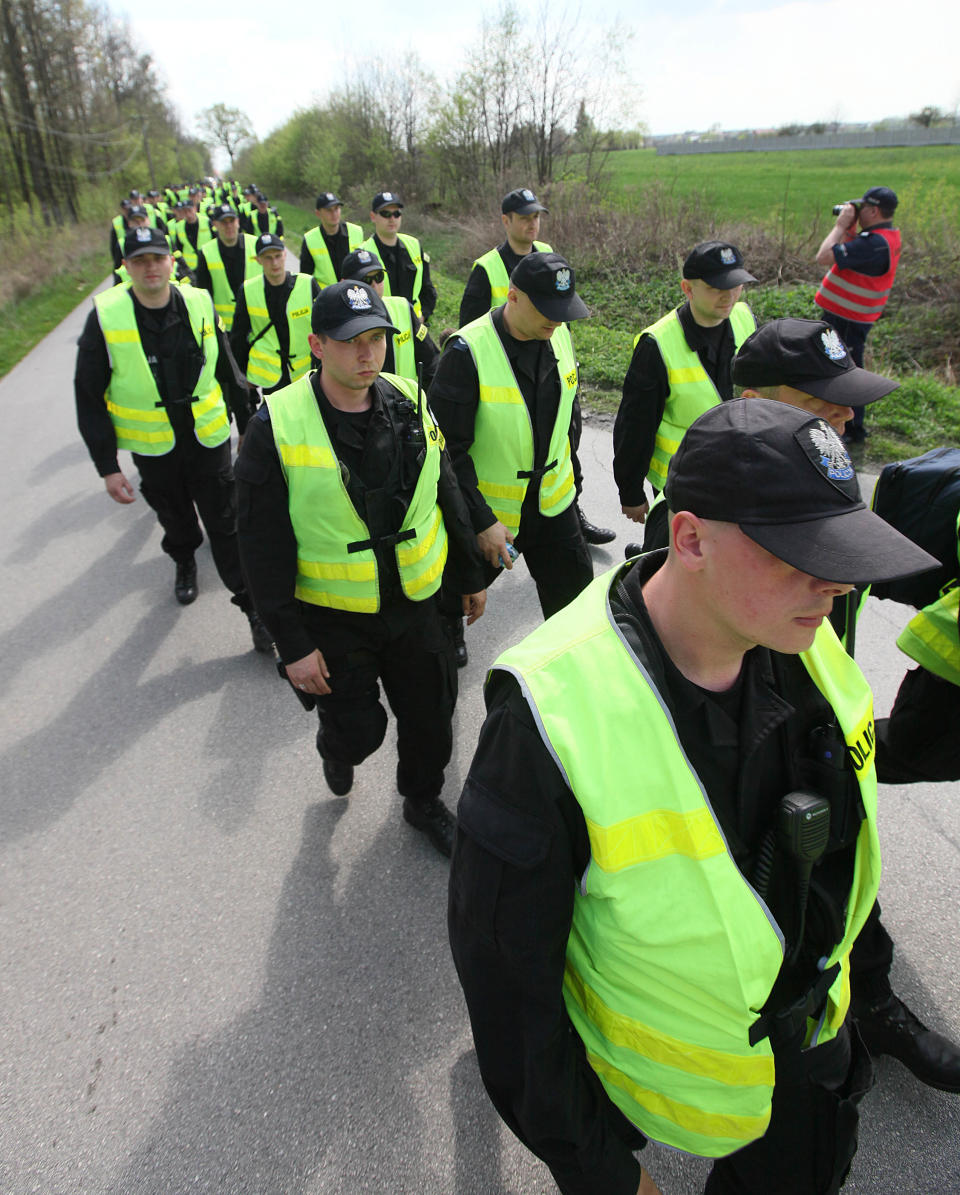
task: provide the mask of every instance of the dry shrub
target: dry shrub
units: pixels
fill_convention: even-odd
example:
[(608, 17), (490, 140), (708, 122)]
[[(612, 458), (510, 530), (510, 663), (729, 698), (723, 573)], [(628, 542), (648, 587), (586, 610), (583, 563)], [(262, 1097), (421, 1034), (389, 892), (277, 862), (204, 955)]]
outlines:
[(110, 268), (108, 249), (110, 231), (109, 218), (66, 225), (51, 231), (41, 220), (21, 219), (0, 231), (0, 258), (5, 264), (0, 276), (0, 305), (5, 306), (19, 302), (58, 278), (69, 275), (95, 258), (102, 257), (106, 262), (104, 277)]

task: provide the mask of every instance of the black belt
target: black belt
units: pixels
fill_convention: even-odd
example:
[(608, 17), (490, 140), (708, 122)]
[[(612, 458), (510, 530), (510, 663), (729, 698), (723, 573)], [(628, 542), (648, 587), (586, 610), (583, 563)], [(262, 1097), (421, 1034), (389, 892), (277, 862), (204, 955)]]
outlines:
[(415, 528), (378, 537), (373, 537), (364, 541), (357, 541), (347, 544), (348, 553), (363, 551), (378, 546), (393, 546), (399, 543), (417, 537)]
[(821, 974), (809, 991), (788, 1007), (762, 1014), (751, 1027), (749, 1033), (750, 1046), (754, 1046), (765, 1037), (769, 1036), (773, 1046), (798, 1035), (803, 1028), (808, 1017), (813, 1016), (822, 1005), (830, 988), (840, 971), (840, 964), (836, 963)]
[(541, 469), (525, 470), (518, 471), (516, 475), (518, 479), (533, 479), (542, 477), (556, 467), (558, 463), (558, 459), (554, 459), (553, 461), (545, 465)]

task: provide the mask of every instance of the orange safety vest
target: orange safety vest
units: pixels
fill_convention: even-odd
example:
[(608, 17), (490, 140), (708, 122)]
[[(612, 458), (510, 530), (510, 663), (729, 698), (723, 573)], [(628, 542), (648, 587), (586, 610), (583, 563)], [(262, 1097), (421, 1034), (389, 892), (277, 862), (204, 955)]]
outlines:
[(901, 237), (898, 229), (877, 229), (869, 230), (885, 239), (888, 245), (890, 261), (887, 271), (879, 276), (869, 276), (851, 269), (839, 268), (835, 262), (823, 279), (815, 298), (815, 303), (826, 310), (854, 322), (872, 323), (879, 319), (891, 291), (899, 260), (901, 248)]

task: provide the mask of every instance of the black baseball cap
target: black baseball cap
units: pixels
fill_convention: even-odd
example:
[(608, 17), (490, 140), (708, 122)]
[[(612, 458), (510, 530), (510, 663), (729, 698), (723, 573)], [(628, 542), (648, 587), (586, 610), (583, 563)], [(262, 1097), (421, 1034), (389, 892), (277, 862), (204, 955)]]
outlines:
[(146, 227), (141, 227), (128, 231), (125, 237), (123, 257), (129, 259), (145, 254), (170, 255), (170, 247), (166, 237), (162, 231), (156, 228)]
[(363, 281), (345, 279), (323, 289), (313, 305), (311, 321), (312, 332), (340, 341), (346, 341), (368, 330), (382, 328), (394, 333), (398, 331), (391, 322), (384, 304), (374, 290)]
[(589, 310), (575, 291), (575, 271), (562, 256), (556, 253), (531, 252), (523, 257), (510, 275), (510, 283), (529, 297), (536, 309), (550, 321), (567, 322), (589, 316)]
[(218, 220), (230, 218), (239, 218), (239, 213), (232, 205), (225, 203), (219, 205), (215, 205), (210, 213), (211, 219)]
[(787, 404), (763, 399), (733, 399), (711, 408), (690, 426), (669, 465), (665, 494), (671, 512), (686, 510), (700, 517), (737, 524), (745, 535), (787, 564), (814, 577), (843, 584), (886, 580), (918, 574), (939, 565), (937, 561), (872, 511), (862, 501), (854, 467), (840, 437), (826, 421)]
[(359, 249), (350, 253), (344, 258), (340, 268), (341, 277), (349, 279), (365, 279), (370, 273), (383, 272), (384, 267), (377, 255), (365, 249)]
[(144, 206), (137, 204), (133, 204), (126, 212), (128, 219), (140, 217), (149, 219), (149, 214), (147, 210)]
[(255, 255), (259, 256), (263, 251), (274, 250), (285, 250), (285, 245), (281, 237), (274, 234), (264, 233), (259, 236), (256, 242), (255, 249)]
[(323, 192), (318, 195), (315, 207), (319, 210), (328, 207), (342, 205), (342, 200), (331, 192)]
[(390, 191), (385, 191), (376, 194), (372, 200), (371, 209), (374, 213), (378, 212), (383, 206), (393, 206), (402, 209), (404, 205), (399, 196)]
[(510, 213), (527, 214), (538, 212), (549, 213), (547, 208), (540, 204), (534, 193), (529, 188), (521, 188), (510, 191), (503, 199), (501, 205), (501, 213), (506, 214)]
[(837, 331), (824, 321), (792, 318), (784, 318), (768, 322), (744, 341), (733, 363), (733, 380), (737, 385), (754, 388), (787, 385), (825, 401), (844, 406), (861, 407), (878, 400), (896, 389), (899, 383), (856, 366)]
[(717, 289), (730, 289), (748, 282), (755, 282), (756, 278), (745, 269), (741, 253), (736, 247), (726, 242), (708, 241), (697, 244), (685, 260), (682, 271), (682, 277), (689, 280), (698, 279)]
[(861, 204), (874, 204), (888, 210), (894, 210), (898, 205), (898, 197), (892, 189), (881, 186), (869, 188), (861, 199)]

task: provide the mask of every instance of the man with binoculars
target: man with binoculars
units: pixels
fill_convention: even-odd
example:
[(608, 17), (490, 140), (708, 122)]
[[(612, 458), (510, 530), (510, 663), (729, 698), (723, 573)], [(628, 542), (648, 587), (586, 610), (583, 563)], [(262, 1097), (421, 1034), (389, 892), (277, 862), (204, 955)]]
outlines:
[[(879, 186), (868, 189), (863, 197), (834, 207), (835, 225), (823, 240), (816, 257), (816, 263), (829, 268), (815, 297), (816, 304), (823, 309), (823, 319), (836, 329), (857, 365), (862, 367), (865, 342), (871, 326), (881, 315), (892, 288), (901, 250), (900, 232), (891, 225), (898, 202), (897, 195), (890, 188)], [(861, 406), (847, 425), (845, 437), (848, 443), (861, 441), (866, 437)]]

